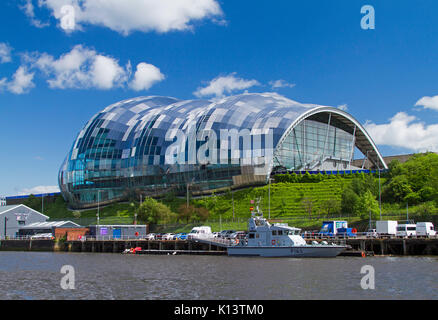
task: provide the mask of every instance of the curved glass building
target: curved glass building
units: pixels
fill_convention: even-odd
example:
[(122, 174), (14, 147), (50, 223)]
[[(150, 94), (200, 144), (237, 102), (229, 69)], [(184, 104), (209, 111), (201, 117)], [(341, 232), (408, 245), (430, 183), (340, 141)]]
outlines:
[(134, 197), (138, 199), (140, 195), (157, 196), (170, 192), (185, 194), (189, 188), (192, 194), (199, 194), (231, 188), (267, 183), (270, 173), (288, 170), (346, 170), (355, 169), (351, 163), (355, 151), (359, 150), (377, 168), (383, 169), (387, 167), (371, 138), (360, 124), (349, 114), (336, 108), (295, 102), (275, 93), (253, 93), (231, 96), (218, 101), (198, 100), (180, 100), (169, 97), (140, 97), (119, 102), (109, 106), (91, 118), (78, 135), (59, 172), (59, 186), (64, 197), (73, 208), (95, 207), (98, 203), (106, 203)]

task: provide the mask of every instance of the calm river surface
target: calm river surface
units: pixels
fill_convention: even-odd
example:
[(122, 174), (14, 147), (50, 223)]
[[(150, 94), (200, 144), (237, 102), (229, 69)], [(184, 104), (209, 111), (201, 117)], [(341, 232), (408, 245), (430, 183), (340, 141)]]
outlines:
[[(372, 257), (364, 258), (340, 257), (329, 259), (253, 258), (218, 256), (193, 256), (131, 255), (95, 253), (0, 252), (0, 299), (190, 299), (344, 299), (438, 299), (438, 257)], [(360, 283), (363, 276), (360, 272), (362, 265), (372, 265), (375, 270), (375, 290), (362, 290)], [(75, 290), (63, 290), (60, 285), (63, 275), (60, 271), (63, 265), (72, 265), (75, 271)]]

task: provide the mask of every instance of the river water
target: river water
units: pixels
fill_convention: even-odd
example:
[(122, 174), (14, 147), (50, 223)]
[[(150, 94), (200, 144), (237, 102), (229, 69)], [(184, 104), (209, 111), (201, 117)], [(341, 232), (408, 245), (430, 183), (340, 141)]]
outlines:
[[(341, 257), (325, 259), (269, 258), (251, 258), (222, 256), (156, 255), (128, 255), (105, 253), (4, 252), (0, 252), (0, 299), (171, 299), (206, 300), (239, 299), (251, 300), (292, 299), (438, 299), (438, 257), (369, 257), (365, 258)], [(361, 274), (361, 268), (365, 265), (370, 265), (374, 268), (375, 288), (364, 290), (361, 286), (361, 279), (367, 274)], [(66, 275), (59, 271), (65, 265), (71, 265), (74, 269), (74, 289), (66, 290), (61, 288), (61, 280)]]

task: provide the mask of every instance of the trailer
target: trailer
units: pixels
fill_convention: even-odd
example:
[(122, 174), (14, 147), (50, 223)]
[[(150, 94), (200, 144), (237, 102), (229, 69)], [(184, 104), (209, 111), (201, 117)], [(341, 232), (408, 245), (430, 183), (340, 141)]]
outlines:
[(376, 221), (376, 232), (379, 237), (394, 237), (396, 236), (398, 223), (397, 221), (391, 221), (387, 220), (389, 221)]
[(353, 228), (348, 228), (348, 224), (347, 221), (323, 221), (323, 224), (321, 229), (318, 234), (321, 237), (356, 237), (357, 230)]

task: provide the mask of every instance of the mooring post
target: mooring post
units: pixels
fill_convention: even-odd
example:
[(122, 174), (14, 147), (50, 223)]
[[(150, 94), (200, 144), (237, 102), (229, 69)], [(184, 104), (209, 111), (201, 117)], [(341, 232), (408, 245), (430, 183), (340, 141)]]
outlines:
[(363, 252), (365, 248), (365, 240), (360, 240), (360, 248)]
[(407, 255), (407, 250), (406, 241), (404, 238), (402, 242), (403, 244), (403, 255)]

